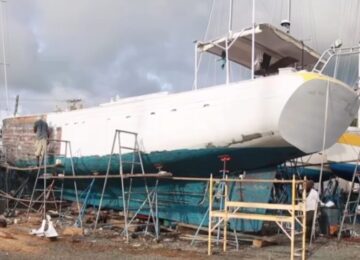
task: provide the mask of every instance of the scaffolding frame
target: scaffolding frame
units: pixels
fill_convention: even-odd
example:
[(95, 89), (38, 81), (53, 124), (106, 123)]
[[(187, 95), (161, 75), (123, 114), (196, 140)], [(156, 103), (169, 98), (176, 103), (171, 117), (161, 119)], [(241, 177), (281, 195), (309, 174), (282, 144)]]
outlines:
[[(157, 190), (158, 188), (159, 178), (164, 174), (160, 173), (145, 174), (138, 138), (138, 133), (124, 130), (116, 129), (114, 135), (111, 151), (103, 186), (94, 227), (96, 230), (99, 219), (101, 209), (106, 188), (108, 179), (116, 176), (111, 174), (111, 164), (113, 155), (118, 155), (119, 167), (119, 173), (116, 177), (120, 177), (121, 183), (121, 192), (122, 208), (124, 219), (124, 228), (123, 233), (125, 234), (127, 242), (129, 239), (129, 227), (134, 226), (133, 222), (141, 210), (147, 205), (150, 211), (145, 228), (145, 233), (148, 233), (148, 228), (150, 224), (150, 219), (152, 219), (155, 232), (156, 239), (160, 238), (159, 237), (158, 202)], [(133, 217), (129, 220), (131, 194), (135, 192), (132, 191), (133, 178), (143, 177), (146, 196), (145, 200), (141, 204), (135, 211)], [(155, 178), (155, 184), (152, 190), (149, 189), (146, 177)], [(134, 141), (132, 146), (127, 146), (123, 144), (126, 137), (130, 138), (132, 137)], [(130, 161), (125, 161), (123, 158), (123, 154), (129, 154), (123, 151), (130, 151), (132, 157)], [(127, 191), (125, 191), (125, 179), (129, 178), (129, 183)], [(130, 173), (125, 173), (126, 165), (130, 165)], [(136, 166), (140, 167), (140, 173), (135, 175)], [(117, 147), (118, 153), (115, 152)]]
[[(0, 190), (0, 197), (6, 199), (6, 211), (11, 215), (17, 208), (19, 204), (20, 204), (28, 209), (30, 200), (23, 197), (24, 192), (26, 188), (29, 183), (32, 176), (34, 174), (39, 170), (39, 168), (43, 169), (45, 166), (37, 167), (34, 166), (30, 167), (18, 167), (10, 165), (5, 162), (1, 164), (0, 163), (0, 167), (4, 169), (4, 172), (1, 171), (2, 174), (4, 174), (4, 179), (3, 183), (4, 185), (3, 190)], [(20, 183), (16, 190), (13, 194), (9, 193), (9, 176), (12, 175), (12, 172), (15, 172), (20, 175), (22, 174), (26, 177)], [(14, 201), (15, 203), (10, 209), (10, 201)], [(54, 167), (56, 165), (48, 165), (49, 168)], [(31, 211), (36, 211), (36, 210), (30, 207)]]
[[(212, 232), (223, 223), (223, 231), (224, 235), (223, 240), (223, 251), (226, 252), (227, 246), (227, 224), (230, 219), (244, 219), (268, 221), (275, 222), (290, 240), (291, 242), (290, 255), (293, 260), (295, 256), (295, 224), (298, 223), (302, 229), (302, 239), (301, 256), (303, 260), (306, 258), (306, 246), (305, 242), (306, 230), (306, 189), (303, 188), (302, 196), (300, 202), (296, 195), (296, 186), (299, 185), (306, 188), (306, 179), (300, 181), (296, 180), (294, 175), (291, 181), (283, 180), (269, 180), (233, 179), (217, 180), (213, 179), (212, 174), (210, 177), (209, 202), (209, 214), (208, 237), (208, 255), (211, 255), (212, 251)], [(243, 182), (264, 183), (268, 182), (275, 183), (287, 183), (292, 185), (292, 197), (291, 204), (275, 204), (250, 202), (230, 201), (228, 193), (228, 185), (233, 182)], [(225, 201), (224, 210), (213, 210), (213, 187), (215, 181), (223, 181), (225, 184)], [(242, 208), (278, 210), (287, 211), (291, 216), (263, 214), (243, 213), (238, 211)], [(290, 234), (282, 225), (282, 223), (291, 223), (291, 230)], [(220, 220), (212, 227), (212, 218), (217, 218)]]
[[(40, 159), (36, 177), (30, 201), (28, 206), (27, 213), (28, 218), (30, 211), (35, 203), (42, 203), (42, 205), (38, 211), (43, 211), (43, 218), (46, 219), (46, 204), (54, 204), (59, 213), (59, 217), (61, 217), (61, 211), (62, 209), (63, 197), (64, 179), (66, 176), (67, 157), (70, 161), (71, 175), (73, 177), (73, 182), (77, 207), (80, 216), (80, 208), (77, 185), (75, 178), (76, 177), (71, 146), (71, 142), (66, 140), (48, 139), (49, 144), (46, 147), (44, 155)], [(50, 147), (50, 144), (59, 144), (57, 143), (64, 144), (64, 153), (55, 154), (48, 153), (48, 147)], [(59, 159), (64, 161), (63, 164), (58, 164), (48, 165), (49, 155), (55, 156), (57, 160)], [(55, 185), (57, 180), (61, 180), (61, 185), (59, 190), (54, 190)], [(60, 167), (63, 167), (63, 172), (61, 175), (57, 175), (56, 169)], [(37, 188), (38, 183), (42, 178), (43, 184), (42, 188)], [(53, 174), (49, 174), (48, 171), (49, 167), (56, 170)], [(35, 193), (38, 191), (42, 193), (34, 200)], [(60, 192), (60, 196), (59, 200), (57, 200), (55, 192)], [(48, 199), (52, 193), (53, 200), (48, 200)], [(47, 182), (51, 181), (49, 185)], [(43, 200), (40, 201), (41, 196)], [(82, 228), (82, 223), (80, 223), (80, 224)]]

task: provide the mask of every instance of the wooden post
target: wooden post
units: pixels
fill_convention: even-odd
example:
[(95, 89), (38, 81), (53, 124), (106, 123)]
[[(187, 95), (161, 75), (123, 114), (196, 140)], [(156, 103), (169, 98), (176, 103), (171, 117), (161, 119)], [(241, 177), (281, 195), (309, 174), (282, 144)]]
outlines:
[(209, 215), (208, 220), (209, 218), (208, 231), (208, 255), (211, 255), (211, 243), (212, 243), (211, 239), (212, 229), (211, 225), (212, 221), (212, 208), (213, 184), (213, 177), (211, 173), (210, 177), (209, 190)]
[(291, 219), (291, 259), (294, 259), (295, 239), (295, 214), (296, 214), (295, 210), (296, 192), (296, 188), (295, 175), (293, 175), (292, 184), (292, 202)]
[(302, 207), (303, 218), (302, 225), (303, 223), (302, 234), (302, 260), (305, 260), (306, 258), (306, 200), (307, 194), (306, 189), (307, 179), (305, 175), (303, 186), (302, 198), (303, 202), (302, 200), (303, 209)]
[(223, 251), (226, 252), (227, 242), (227, 229), (228, 211), (227, 203), (228, 201), (228, 184), (227, 179), (228, 181), (228, 177), (226, 174), (226, 182), (224, 183), (225, 187), (224, 192), (224, 209), (225, 213), (224, 218), (224, 230), (223, 247)]

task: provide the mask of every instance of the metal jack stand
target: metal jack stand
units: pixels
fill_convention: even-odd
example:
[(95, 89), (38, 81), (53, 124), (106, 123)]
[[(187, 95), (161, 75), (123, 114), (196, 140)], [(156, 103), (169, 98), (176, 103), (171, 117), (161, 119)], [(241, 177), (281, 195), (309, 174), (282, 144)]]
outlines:
[[(219, 206), (219, 210), (224, 210), (225, 190), (225, 182), (220, 182), (216, 184), (214, 196), (220, 199)], [(231, 159), (229, 155), (220, 155), (219, 158), (223, 165), (223, 167), (220, 171), (221, 174), (222, 172), (222, 180), (225, 180), (226, 177), (229, 172), (227, 169), (227, 164)], [(191, 245), (195, 245), (194, 244), (198, 237), (200, 230), (201, 230), (206, 219), (209, 215), (210, 208), (208, 208), (203, 217), (193, 238), (191, 242)], [(220, 223), (219, 223), (215, 224), (218, 226), (217, 231), (217, 237), (216, 241), (217, 245), (219, 244), (220, 240), (220, 234), (221, 232)], [(234, 230), (234, 235), (236, 244), (236, 248), (238, 251), (239, 247), (237, 233), (235, 229)], [(223, 220), (219, 219), (220, 222)]]

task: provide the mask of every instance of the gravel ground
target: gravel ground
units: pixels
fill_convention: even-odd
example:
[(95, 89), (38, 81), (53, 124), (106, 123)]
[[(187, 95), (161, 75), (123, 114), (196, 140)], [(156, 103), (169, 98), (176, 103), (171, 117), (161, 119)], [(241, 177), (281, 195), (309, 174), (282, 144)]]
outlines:
[[(133, 239), (128, 243), (119, 235), (119, 231), (109, 230), (103, 230), (86, 236), (76, 235), (61, 235), (58, 239), (54, 241), (29, 235), (29, 229), (39, 226), (32, 223), (22, 223), (15, 225), (10, 225), (6, 228), (0, 229), (0, 259), (51, 259), (84, 259), (88, 260), (103, 259), (145, 259), (149, 260), (154, 259), (265, 259), (289, 259), (290, 244), (284, 235), (280, 235), (276, 240), (279, 244), (260, 248), (256, 248), (252, 247), (250, 242), (241, 242), (239, 251), (229, 245), (229, 251), (224, 254), (221, 250), (221, 244), (218, 246), (214, 245), (213, 254), (210, 258), (207, 255), (207, 242), (198, 242), (195, 246), (191, 246), (189, 240), (181, 240), (176, 236), (168, 234), (163, 234), (159, 242), (150, 237), (145, 238), (141, 236)], [(311, 250), (309, 250), (308, 259), (359, 259), (360, 253), (360, 239), (356, 239), (348, 240), (344, 239), (340, 242), (337, 242), (336, 238), (328, 238), (320, 237), (315, 242)], [(60, 234), (62, 230), (58, 228)]]

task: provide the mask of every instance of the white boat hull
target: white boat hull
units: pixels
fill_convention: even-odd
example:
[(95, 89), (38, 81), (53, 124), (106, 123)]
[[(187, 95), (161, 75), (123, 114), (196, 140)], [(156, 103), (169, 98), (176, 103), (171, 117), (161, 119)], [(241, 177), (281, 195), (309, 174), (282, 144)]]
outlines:
[[(182, 151), (201, 151), (200, 156), (209, 154), (207, 150), (216, 158), (217, 153), (235, 152), (243, 158), (233, 158), (243, 163), (233, 163), (240, 169), (252, 169), (275, 165), (285, 160), (307, 153), (322, 150), (323, 118), (322, 112), (326, 97), (322, 84), (316, 91), (316, 97), (309, 101), (309, 96), (319, 82), (332, 82), (331, 91), (336, 88), (338, 96), (330, 96), (329, 105), (333, 117), (340, 120), (329, 120), (327, 127), (332, 130), (327, 132), (325, 147), (332, 146), (351, 122), (359, 106), (357, 96), (354, 91), (340, 82), (329, 79), (314, 73), (286, 71), (275, 76), (260, 78), (254, 80), (169, 95), (165, 94), (152, 95), (126, 99), (92, 108), (66, 112), (47, 114), (47, 121), (52, 129), (54, 138), (70, 141), (74, 158), (104, 158), (110, 155), (115, 129), (138, 132), (141, 151), (145, 154), (163, 153), (165, 159), (167, 153), (171, 153), (171, 161), (177, 161), (176, 153), (181, 154), (179, 160), (191, 160), (192, 153), (184, 159)], [(11, 124), (20, 118), (12, 118), (4, 120), (4, 142), (11, 147), (12, 153), (7, 157), (16, 163), (19, 159), (30, 159), (23, 152), (29, 144), (25, 142), (20, 142), (16, 135), (21, 133), (19, 126), (21, 122)], [(134, 146), (134, 139), (128, 136), (121, 140), (123, 146)], [(269, 157), (272, 153), (271, 148), (281, 151)], [(308, 109), (299, 109), (299, 104), (303, 104)], [(65, 147), (61, 146), (60, 153), (65, 153)], [(149, 160), (153, 163), (165, 163), (160, 161)], [(252, 161), (251, 165), (246, 165), (246, 161)], [(18, 126), (14, 131), (14, 125)]]

